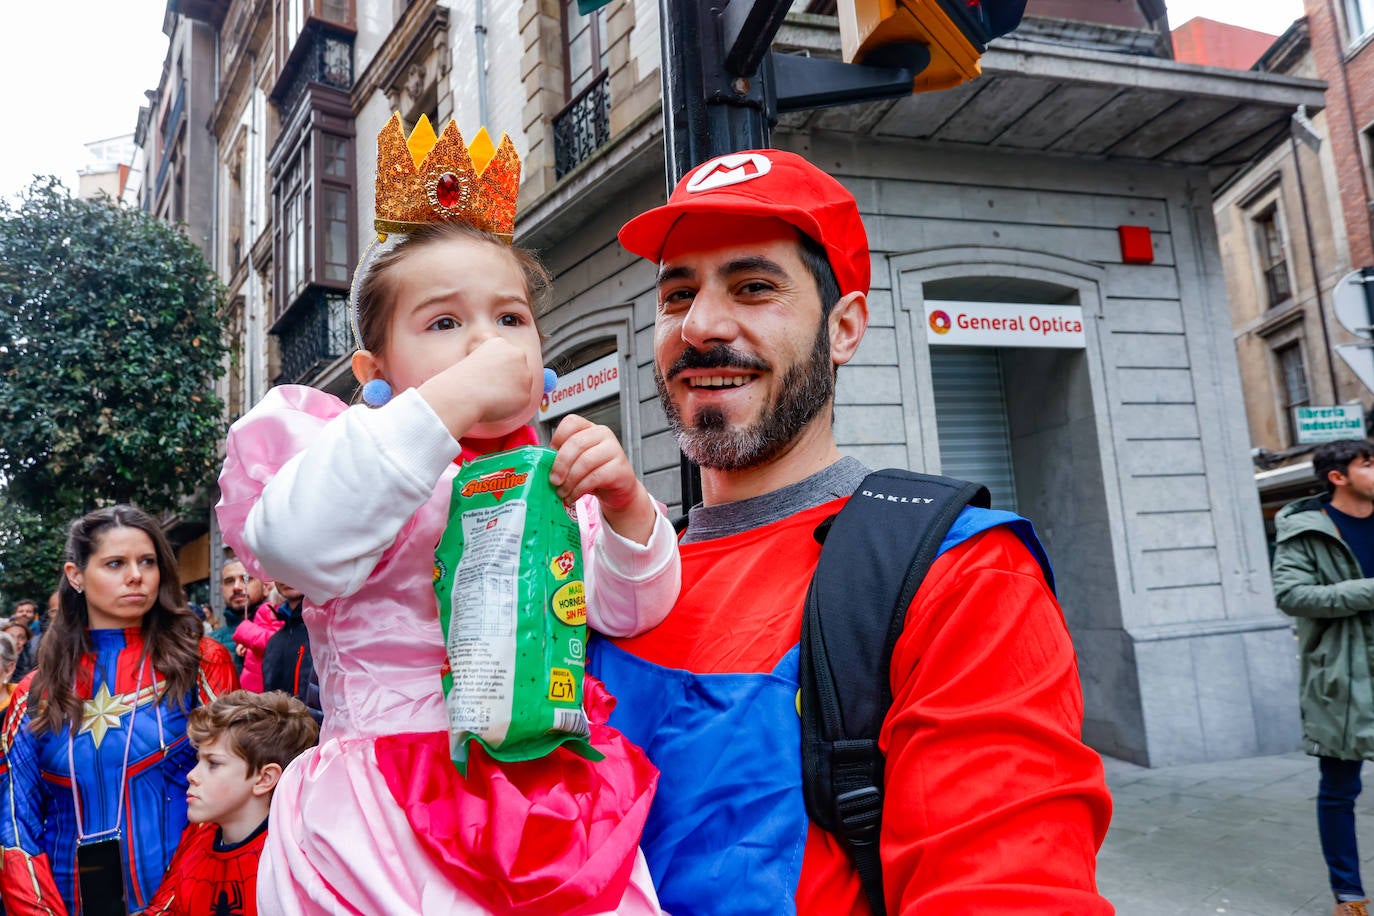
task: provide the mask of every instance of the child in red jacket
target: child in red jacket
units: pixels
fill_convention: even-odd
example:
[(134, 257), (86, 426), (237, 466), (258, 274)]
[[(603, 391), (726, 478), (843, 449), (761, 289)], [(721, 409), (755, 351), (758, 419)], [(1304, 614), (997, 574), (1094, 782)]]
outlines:
[(256, 894), (258, 863), (266, 837), (272, 794), (283, 771), (296, 756), (316, 743), (319, 729), (303, 703), (278, 691), (261, 694), (237, 689), (190, 713), (186, 732), (197, 750), (198, 764), (188, 773), (188, 825), (156, 895), (145, 911), (145, 916), (197, 915), (221, 912), (257, 916)]

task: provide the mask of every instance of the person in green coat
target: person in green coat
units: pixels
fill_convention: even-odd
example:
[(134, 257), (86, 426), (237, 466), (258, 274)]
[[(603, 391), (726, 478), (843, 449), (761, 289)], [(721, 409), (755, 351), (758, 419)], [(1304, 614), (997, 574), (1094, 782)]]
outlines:
[(1374, 636), (1374, 444), (1367, 440), (1344, 440), (1320, 445), (1313, 457), (1314, 475), (1326, 488), (1326, 495), (1301, 499), (1284, 507), (1276, 516), (1277, 538), (1273, 563), (1274, 592), (1280, 609), (1295, 618), (1300, 645), (1300, 703), (1306, 752), (1318, 757), (1320, 774), (1317, 808), (1318, 831), (1336, 903), (1335, 916), (1368, 916), (1368, 901), (1361, 882), (1355, 825), (1355, 801), (1361, 790), (1360, 772), (1363, 759), (1374, 759)]

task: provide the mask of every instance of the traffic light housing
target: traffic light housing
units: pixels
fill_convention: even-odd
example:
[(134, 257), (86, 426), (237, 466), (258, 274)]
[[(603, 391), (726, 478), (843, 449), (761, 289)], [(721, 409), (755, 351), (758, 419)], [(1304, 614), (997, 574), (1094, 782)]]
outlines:
[(839, 0), (837, 7), (844, 61), (885, 67), (911, 57), (906, 51), (914, 44), (927, 48), (931, 63), (914, 80), (913, 93), (952, 88), (977, 77), (981, 72), (980, 60), (990, 40), (1016, 29), (1024, 12), (1026, 0)]

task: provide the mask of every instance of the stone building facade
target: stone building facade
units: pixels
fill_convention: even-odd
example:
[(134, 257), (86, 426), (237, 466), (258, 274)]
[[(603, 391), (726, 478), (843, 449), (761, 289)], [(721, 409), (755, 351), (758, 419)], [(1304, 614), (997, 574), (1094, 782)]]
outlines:
[[(1331, 290), (1351, 268), (1352, 252), (1346, 232), (1330, 126), (1334, 114), (1329, 106), (1322, 112), (1298, 114), (1286, 140), (1233, 179), (1217, 196), (1214, 205), (1260, 498), (1267, 523), (1272, 529), (1272, 516), (1289, 500), (1316, 490), (1309, 457), (1314, 445), (1299, 443), (1293, 408), (1342, 404), (1369, 406), (1370, 393), (1332, 347), (1356, 341), (1331, 315)], [(1300, 19), (1261, 57), (1256, 69), (1314, 79), (1318, 77), (1307, 19)]]
[(1351, 272), (1367, 268), (1374, 276), (1374, 250), (1370, 244), (1374, 177), (1374, 51), (1374, 7), (1366, 0), (1318, 1), (1262, 57), (1254, 69), (1322, 80), (1326, 86), (1324, 111), (1296, 113), (1288, 139), (1235, 177), (1218, 195), (1215, 207), (1260, 495), (1267, 522), (1286, 501), (1318, 490), (1311, 471), (1312, 443), (1299, 441), (1294, 408), (1342, 405), (1365, 417), (1366, 431), (1374, 429), (1374, 393), (1337, 351), (1370, 361), (1359, 340), (1332, 312), (1337, 287)]
[[(162, 27), (169, 40), (157, 89), (148, 92), (148, 104), (139, 111), (133, 139), (143, 171), (136, 192), (136, 205), (157, 217), (179, 224), (212, 264), (216, 264), (218, 217), (214, 163), (216, 140), (206, 122), (216, 100), (217, 34), (208, 24), (180, 15), (176, 3), (169, 3)], [(209, 582), (217, 570), (212, 568), (209, 493), (187, 501), (180, 511), (167, 513), (159, 520), (178, 556), (181, 578), (192, 601), (205, 602), (210, 596)]]
[(1346, 235), (1353, 265), (1374, 267), (1374, 2), (1367, 0), (1306, 0), (1305, 4), (1317, 74), (1328, 83), (1329, 134)]
[[(873, 465), (901, 465), (990, 481), (999, 504), (1032, 517), (1046, 542), (1081, 662), (1090, 743), (1107, 753), (1155, 765), (1285, 750), (1297, 746), (1296, 673), (1286, 626), (1273, 607), (1211, 200), (1242, 164), (1281, 143), (1294, 108), (1322, 109), (1320, 84), (1295, 76), (1219, 72), (1172, 62), (1162, 2), (1032, 0), (1025, 26), (986, 54), (982, 78), (949, 92), (784, 116), (773, 144), (809, 155), (856, 193), (873, 248), (872, 325), (854, 363), (841, 372), (835, 432), (843, 450)], [(588, 394), (560, 400), (537, 418), (546, 430), (570, 406), (613, 427), (656, 496), (679, 504), (679, 459), (652, 384), (653, 267), (621, 250), (614, 234), (626, 218), (665, 199), (658, 0), (615, 0), (585, 18), (574, 0), (173, 0), (169, 9), (219, 36), (214, 165), (204, 175), (222, 205), (215, 263), (245, 303), (243, 350), (261, 354), (265, 374), (239, 379), (246, 407), (271, 379), (351, 393), (344, 303), (348, 274), (370, 234), (373, 138), (392, 112), (508, 131), (525, 160), (516, 242), (538, 249), (555, 275), (556, 306), (542, 319), (550, 361), (568, 378), (596, 379)], [(936, 315), (1074, 315), (1082, 330), (1061, 348), (1028, 335), (994, 341), (938, 333)], [(776, 52), (838, 57), (834, 2), (796, 2), (774, 45)], [(244, 156), (238, 192), (229, 189), (238, 147)], [(236, 248), (229, 221), (243, 216)], [(251, 341), (250, 319), (268, 333)]]
[[(994, 480), (998, 499), (1034, 519), (1060, 572), (1060, 593), (1079, 651), (1087, 708), (1086, 737), (1099, 750), (1153, 764), (1252, 754), (1296, 746), (1295, 675), (1286, 623), (1274, 610), (1259, 514), (1249, 480), (1248, 448), (1211, 207), (1211, 194), (1243, 163), (1281, 140), (1295, 105), (1321, 109), (1320, 86), (1313, 81), (1184, 67), (1160, 56), (1161, 34), (1142, 8), (1130, 24), (1034, 17), (984, 58), (985, 77), (957, 91), (785, 117), (773, 141), (819, 161), (856, 192), (874, 248), (873, 324), (855, 362), (841, 373), (836, 431), (843, 450), (873, 465), (896, 464)], [(613, 240), (621, 221), (664, 198), (658, 120), (627, 120), (595, 158), (525, 205), (519, 239), (542, 250), (556, 274), (559, 305), (544, 321), (555, 352), (577, 366), (617, 354), (623, 380), (615, 400), (632, 457), (656, 492), (671, 503), (678, 494), (677, 453), (656, 399), (651, 375), (652, 267), (625, 254)], [(946, 347), (929, 330), (929, 300), (1005, 307), (1067, 303), (1083, 310), (1086, 328), (1083, 348)], [(834, 56), (838, 43), (829, 17), (793, 13), (774, 48)], [(1147, 229), (1154, 257), (1151, 264), (1125, 263), (1120, 239), (1124, 225)]]

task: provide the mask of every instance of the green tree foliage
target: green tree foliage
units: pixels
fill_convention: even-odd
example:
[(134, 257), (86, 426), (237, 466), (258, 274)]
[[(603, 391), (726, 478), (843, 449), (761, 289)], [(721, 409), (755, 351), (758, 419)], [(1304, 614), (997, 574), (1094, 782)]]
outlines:
[(56, 588), (59, 566), (66, 535), (66, 528), (62, 523), (50, 524), (38, 513), (7, 500), (0, 491), (0, 581), (3, 585), (3, 596), (0, 600), (0, 613), (9, 614), (14, 601), (22, 598), (31, 598), (43, 605), (48, 595)]
[(85, 510), (115, 502), (133, 502), (154, 513), (166, 510), (215, 479), (224, 407), (211, 389), (224, 367), (221, 321), (223, 289), (198, 248), (173, 226), (109, 201), (74, 200), (55, 178), (40, 178), (14, 202), (0, 202), (0, 488), (0, 583), (7, 594), (47, 594), (51, 589), (66, 525)]

